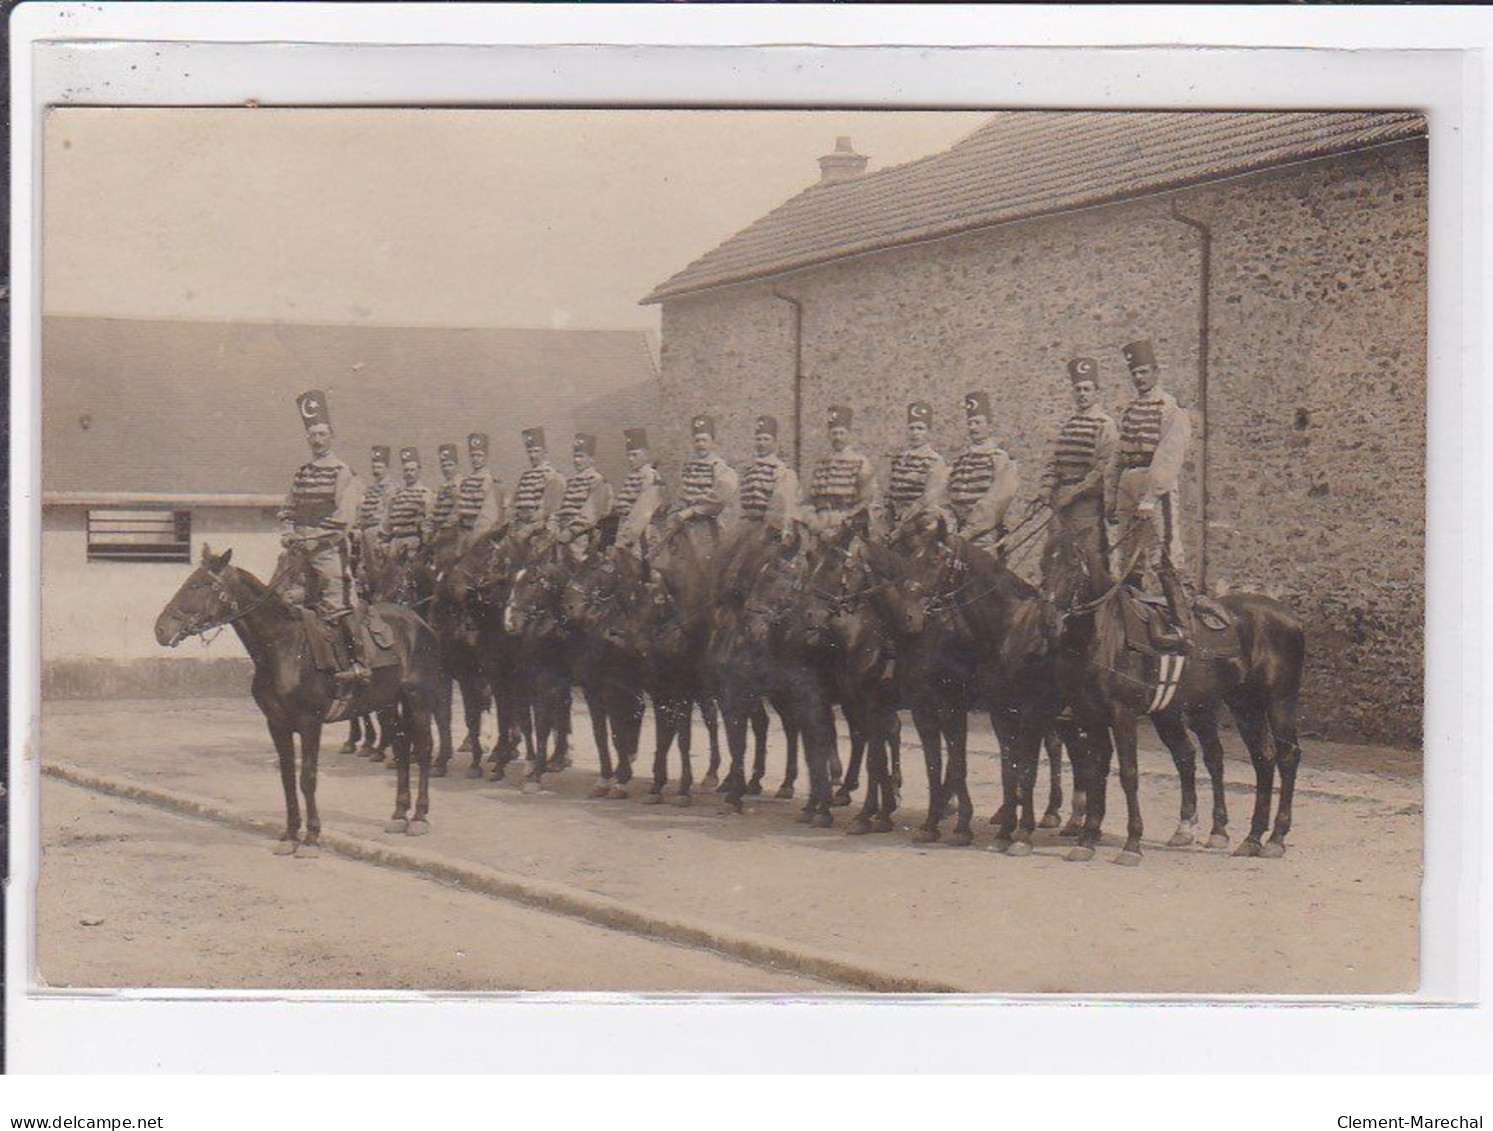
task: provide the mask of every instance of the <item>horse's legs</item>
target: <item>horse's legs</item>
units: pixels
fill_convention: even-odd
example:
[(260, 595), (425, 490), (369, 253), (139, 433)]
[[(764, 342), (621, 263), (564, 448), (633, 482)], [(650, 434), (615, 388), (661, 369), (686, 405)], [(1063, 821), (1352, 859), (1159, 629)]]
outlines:
[(873, 821), (873, 832), (891, 832), (894, 827), (893, 816), (898, 806), (899, 772), (894, 761), (889, 762), (888, 753), (896, 755), (900, 748), (898, 733), (900, 726), (900, 715), (893, 705), (880, 705), (874, 709), (872, 741), (880, 744), (871, 746), (869, 757), (880, 760), (871, 764), (880, 773), (879, 806)]
[[(792, 716), (792, 712), (780, 712), (779, 717), (785, 734), (786, 760), (785, 776), (775, 796), (780, 799), (790, 799), (794, 796), (799, 767), (799, 755), (801, 728), (798, 721)], [(766, 715), (764, 710), (764, 730), (759, 745), (761, 751), (759, 765), (764, 764), (766, 755), (765, 728)]]
[(1128, 865), (1139, 864), (1143, 823), (1138, 793), (1137, 720), (1127, 707), (1116, 705), (1112, 711), (1111, 728), (1114, 735), (1121, 785), (1125, 795), (1127, 810), (1127, 837), (1121, 852), (1115, 858), (1113, 862)]
[(348, 738), (340, 748), (338, 753), (351, 754), (357, 751), (362, 733), (358, 716), (352, 716), (349, 722), (349, 729)]
[(858, 788), (862, 765), (866, 753), (867, 731), (864, 708), (846, 703), (842, 708), (851, 740), (851, 755), (847, 771), (834, 793), (832, 804), (836, 806), (848, 806), (851, 802), (853, 793)]
[(1084, 860), (1091, 859), (1101, 840), (1102, 826), (1107, 807), (1107, 785), (1114, 753), (1114, 745), (1110, 726), (1105, 724), (1082, 727), (1080, 745), (1084, 752), (1080, 760), (1084, 768), (1082, 775), (1085, 808), (1083, 825), (1074, 849), (1069, 854), (1069, 859)]
[[(886, 736), (890, 759), (890, 780), (894, 791), (900, 791), (903, 783), (901, 769), (901, 713), (892, 707), (886, 723)], [(896, 804), (895, 796), (892, 801), (894, 809)]]
[(1202, 747), (1204, 763), (1212, 785), (1212, 825), (1207, 843), (1210, 848), (1226, 848), (1228, 841), (1227, 826), (1228, 818), (1224, 784), (1224, 754), (1218, 731), (1216, 703), (1210, 702), (1191, 709), (1187, 715), (1187, 721)]
[(428, 832), (429, 787), (432, 765), (432, 742), (431, 733), (432, 711), (418, 692), (406, 697), (402, 718), (405, 774), (408, 781), (409, 756), (413, 753), (419, 777), (413, 814), (406, 829), (408, 835), (417, 836)]
[(802, 729), (804, 757), (810, 780), (810, 795), (802, 819), (818, 827), (831, 827), (833, 820), (830, 810), (832, 786), (830, 767), (831, 756), (835, 743), (835, 731), (832, 707), (822, 694), (821, 689), (810, 684), (800, 689), (800, 702), (803, 722)]
[[(472, 756), (471, 771), (472, 776), (480, 776), (483, 759), (485, 753), (481, 738), (482, 717), (486, 699), (484, 681), (470, 670), (459, 682), (463, 709), (463, 717)], [(448, 749), (451, 720), (449, 700), (445, 724), (447, 733), (442, 742), (443, 756), (450, 757), (443, 752)], [(439, 702), (437, 712), (437, 729), (440, 727)]]
[(721, 760), (721, 751), (719, 733), (720, 714), (716, 697), (707, 694), (698, 697), (702, 719), (707, 729), (709, 745), (709, 761), (706, 774), (701, 782), (702, 788), (713, 789), (719, 784), (719, 771)]
[(1259, 856), (1262, 852), (1261, 842), (1269, 821), (1275, 769), (1274, 762), (1266, 748), (1266, 718), (1264, 706), (1255, 695), (1234, 696), (1229, 703), (1241, 736), (1250, 754), (1256, 777), (1256, 796), (1249, 832), (1235, 851), (1235, 856)]
[[(769, 718), (766, 704), (759, 698), (751, 711), (750, 722), (753, 738), (753, 766), (752, 775), (746, 787), (748, 794), (754, 795), (762, 793), (762, 780), (765, 775), (768, 746)], [(796, 775), (796, 730), (795, 733), (794, 755), (795, 759), (794, 771), (785, 778), (786, 793), (780, 788), (778, 797), (792, 797), (792, 780)], [(783, 723), (785, 734), (790, 730), (780, 711), (780, 719)]]
[(287, 855), (295, 852), (301, 826), (300, 806), (297, 791), (294, 733), (287, 724), (270, 721), (268, 726), (278, 757), (286, 808), (286, 827), (280, 838), (275, 850), (277, 854)]
[(1088, 786), (1089, 745), (1088, 738), (1076, 724), (1065, 721), (1055, 724), (1054, 734), (1061, 747), (1066, 749), (1073, 780), (1072, 806), (1069, 817), (1058, 834), (1062, 837), (1077, 837), (1083, 828), (1087, 804), (1086, 798)]
[(742, 799), (746, 790), (744, 765), (746, 754), (747, 730), (751, 709), (744, 700), (748, 698), (738, 689), (728, 689), (721, 698), (720, 705), (723, 718), (730, 765), (723, 783), (724, 803), (725, 807), (738, 813), (742, 811)]
[(358, 757), (368, 758), (373, 755), (377, 747), (379, 739), (375, 726), (373, 715), (355, 716), (355, 723), (361, 723), (360, 732), (360, 744), (355, 752)]
[(914, 842), (925, 843), (937, 841), (940, 835), (939, 826), (943, 811), (944, 799), (942, 776), (942, 749), (943, 733), (936, 713), (925, 706), (915, 706), (912, 711), (915, 728), (918, 732), (923, 751), (928, 782), (928, 808), (924, 823), (913, 835)]
[(1275, 744), (1275, 762), (1279, 769), (1281, 784), (1275, 822), (1269, 841), (1263, 846), (1263, 856), (1274, 857), (1285, 855), (1285, 839), (1291, 827), (1295, 779), (1301, 756), (1295, 719), (1296, 698), (1293, 694), (1272, 696), (1268, 711), (1268, 717)]
[(691, 761), (692, 743), (691, 727), (694, 700), (689, 696), (684, 694), (676, 699), (674, 705), (676, 716), (676, 739), (680, 755), (681, 770), (677, 794), (680, 804), (687, 804), (693, 792), (693, 778)]
[(321, 828), (316, 800), (319, 748), (322, 728), (320, 722), (313, 722), (301, 732), (301, 764), (300, 783), (306, 811), (306, 836), (297, 854), (314, 856)]
[(1195, 843), (1197, 831), (1196, 752), (1188, 736), (1179, 708), (1173, 708), (1151, 717), (1157, 734), (1169, 750), (1178, 773), (1181, 786), (1181, 800), (1178, 827), (1167, 843), (1171, 847), (1184, 847)]
[(653, 706), (655, 737), (655, 750), (653, 764), (653, 780), (649, 795), (645, 800), (654, 803), (662, 799), (668, 782), (667, 752), (675, 737), (677, 712), (675, 702), (662, 696), (655, 696)]
[(1047, 756), (1050, 776), (1048, 801), (1044, 814), (1038, 825), (1042, 828), (1056, 828), (1060, 826), (1063, 797), (1063, 744), (1056, 729), (1052, 729), (1042, 737), (1042, 744)]
[(400, 707), (392, 707), (380, 712), (380, 721), (385, 735), (392, 736), (392, 741), (396, 774), (396, 801), (393, 814), (384, 831), (392, 833), (406, 831), (411, 803), (410, 772), (410, 734), (406, 730), (410, 722), (407, 716), (402, 719)]
[(629, 689), (615, 689), (606, 694), (610, 703), (608, 711), (617, 758), (615, 782), (608, 796), (618, 800), (626, 796), (626, 786), (632, 778), (632, 766), (637, 754), (645, 703), (641, 692)]
[(453, 753), (451, 724), (453, 690), (455, 682), (446, 665), (443, 661), (437, 676), (437, 688), (433, 709), (439, 741), (439, 752), (434, 763), (434, 773), (438, 776), (444, 776)]
[(590, 793), (594, 797), (605, 796), (611, 787), (614, 771), (610, 747), (606, 697), (605, 691), (591, 684), (582, 684), (582, 693), (587, 707), (600, 767), (600, 777)]

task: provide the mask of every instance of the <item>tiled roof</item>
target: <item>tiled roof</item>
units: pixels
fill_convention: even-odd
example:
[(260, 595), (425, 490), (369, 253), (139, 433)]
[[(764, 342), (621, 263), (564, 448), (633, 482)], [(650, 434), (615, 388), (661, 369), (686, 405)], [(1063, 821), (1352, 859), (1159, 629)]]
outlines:
[(654, 289), (642, 302), (651, 303), (702, 289), (769, 276), (851, 255), (1063, 210), (1121, 200), (1163, 190), (1424, 135), (1426, 120), (1417, 112), (1094, 112), (1010, 111), (996, 114), (990, 122), (944, 152), (839, 183), (813, 185), (715, 248)]
[(45, 497), (91, 493), (198, 496), (283, 494), (306, 449), (293, 397), (311, 386), (327, 390), (340, 455), (366, 476), (369, 445), (419, 446), (429, 486), (439, 481), (435, 449), (440, 442), (459, 443), (473, 429), (492, 433), (492, 464), (511, 481), (526, 464), (518, 433), (523, 426), (544, 426), (556, 466), (568, 469), (571, 437), (578, 429), (598, 432), (600, 465), (609, 478), (626, 475), (621, 428), (658, 423), (656, 367), (644, 331), (466, 329), (153, 321), (50, 317), (43, 324), (42, 488)]

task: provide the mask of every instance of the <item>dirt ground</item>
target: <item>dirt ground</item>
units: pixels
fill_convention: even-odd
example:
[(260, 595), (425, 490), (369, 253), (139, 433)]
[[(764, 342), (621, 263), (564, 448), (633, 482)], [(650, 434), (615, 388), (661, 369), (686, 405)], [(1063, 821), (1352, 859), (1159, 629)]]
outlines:
[[(589, 801), (596, 768), (587, 728), (578, 717), (576, 765), (535, 796), (506, 783), (471, 780), (460, 771), (433, 783), (430, 836), (414, 839), (382, 832), (394, 795), (390, 771), (336, 751), (343, 730), (323, 753), (320, 798), (325, 828), (385, 843), (433, 866), (470, 864), (620, 902), (643, 913), (694, 922), (975, 992), (1380, 994), (1416, 988), (1422, 823), (1418, 760), (1401, 752), (1307, 742), (1288, 854), (1283, 860), (1235, 859), (1217, 849), (1164, 847), (1176, 821), (1178, 793), (1170, 759), (1153, 743), (1141, 756), (1146, 858), (1138, 869), (1111, 866), (1112, 845), (1087, 865), (1065, 862), (1066, 842), (1040, 831), (1034, 855), (1016, 860), (991, 852), (987, 818), (998, 800), (998, 765), (988, 752), (972, 756), (971, 783), (978, 810), (975, 847), (917, 846), (908, 840), (925, 804), (920, 752), (906, 727), (904, 805), (894, 834), (847, 838), (843, 809), (834, 830), (811, 830), (793, 821), (800, 802), (756, 799), (742, 816), (723, 816), (710, 796), (687, 808), (643, 806), (638, 800)], [(310, 862), (271, 855), (269, 841), (48, 780), (43, 799), (44, 850), (39, 895), (41, 968), (50, 984), (465, 989), (533, 989), (823, 992), (805, 979), (571, 920), (331, 854)], [(95, 774), (204, 798), (249, 817), (281, 822), (284, 814), (273, 752), (256, 709), (246, 700), (46, 703), (42, 757)], [(1235, 757), (1227, 766), (1234, 842), (1248, 819), (1253, 772)], [(1108, 830), (1123, 827), (1123, 798), (1112, 780)], [(782, 774), (776, 738), (769, 786)], [(978, 727), (975, 747), (992, 745)]]

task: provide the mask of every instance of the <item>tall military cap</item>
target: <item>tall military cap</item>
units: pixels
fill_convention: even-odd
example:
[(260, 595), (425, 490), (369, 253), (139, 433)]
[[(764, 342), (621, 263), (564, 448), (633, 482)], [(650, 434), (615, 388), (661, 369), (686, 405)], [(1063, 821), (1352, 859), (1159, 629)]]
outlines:
[(754, 435), (767, 433), (775, 438), (779, 435), (779, 425), (777, 420), (774, 416), (765, 414), (757, 416), (754, 426)]
[(829, 428), (842, 427), (849, 428), (853, 420), (853, 411), (849, 406), (836, 404), (828, 407), (828, 424)]
[(576, 433), (574, 439), (574, 451), (594, 456), (596, 452), (597, 440), (593, 434), (585, 433)]
[(470, 452), (480, 451), (486, 453), (489, 447), (489, 438), (487, 434), (483, 432), (471, 432), (467, 439), (468, 448)]
[(458, 457), (458, 449), (457, 445), (450, 443), (444, 443), (439, 445), (438, 450), (438, 459), (443, 461), (446, 460), (456, 461)]
[(535, 448), (544, 449), (546, 445), (546, 439), (544, 429), (540, 427), (532, 427), (521, 430), (521, 436), (525, 448)]
[(706, 434), (714, 438), (716, 434), (716, 422), (713, 416), (706, 414), (697, 414), (692, 418), (691, 425), (692, 435)]
[(1071, 383), (1076, 384), (1087, 381), (1098, 385), (1098, 365), (1095, 359), (1087, 357), (1077, 357), (1068, 361), (1067, 366), (1068, 375)]
[(966, 394), (964, 401), (964, 408), (967, 419), (981, 414), (988, 419), (992, 417), (990, 399), (988, 393), (981, 391), (973, 391)]
[(331, 427), (331, 422), (325, 393), (320, 390), (310, 390), (299, 395), (295, 400), (304, 426), (307, 430), (318, 423)]
[(390, 462), (391, 456), (391, 450), (388, 446), (382, 445), (372, 445), (370, 453), (370, 461), (376, 463), (382, 463), (386, 465)]
[(646, 428), (624, 428), (624, 445), (626, 450), (630, 452), (644, 450), (649, 447)]
[(400, 449), (400, 457), (401, 463), (412, 462), (417, 464), (421, 463), (418, 451), (414, 446), (407, 446)]
[(1141, 367), (1154, 367), (1158, 364), (1153, 346), (1149, 339), (1142, 339), (1127, 344), (1122, 347), (1122, 352), (1129, 367), (1132, 371)]
[(907, 424), (920, 423), (931, 425), (932, 419), (932, 407), (930, 403), (925, 401), (911, 402), (907, 407)]

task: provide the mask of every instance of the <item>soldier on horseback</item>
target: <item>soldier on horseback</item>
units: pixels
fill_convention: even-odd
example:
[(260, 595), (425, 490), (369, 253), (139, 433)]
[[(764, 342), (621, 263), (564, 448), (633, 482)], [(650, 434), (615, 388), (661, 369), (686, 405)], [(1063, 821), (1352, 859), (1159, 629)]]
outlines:
[(387, 476), (390, 459), (390, 447), (375, 444), (371, 449), (370, 464), (373, 482), (364, 489), (358, 507), (353, 529), (350, 533), (354, 572), (361, 579), (371, 571), (378, 547), (378, 536), (385, 519), (390, 491)]
[(503, 523), (507, 502), (503, 485), (488, 468), (489, 437), (486, 433), (474, 432), (468, 435), (468, 456), (472, 472), (462, 479), (457, 489), (455, 515), (458, 531), (458, 554), (464, 554), (477, 540)]
[(351, 468), (332, 453), (333, 431), (324, 392), (312, 389), (296, 399), (312, 457), (295, 472), (289, 494), (280, 512), (281, 542), (287, 555), (296, 555), (295, 564), (301, 575), (299, 593), (288, 587), (286, 595), (294, 604), (314, 597), (316, 610), (327, 626), (340, 625), (348, 644), (351, 666), (336, 676), (341, 682), (366, 683), (370, 678), (368, 657), (364, 655), (361, 635), (352, 624), (354, 585), (350, 561), (349, 532), (357, 515), (354, 509), (359, 484)]
[(1109, 518), (1117, 523), (1116, 566), (1123, 569), (1138, 557), (1137, 568), (1151, 567), (1155, 572), (1165, 596), (1175, 633), (1157, 644), (1185, 652), (1193, 635), (1190, 601), (1178, 571), (1183, 566), (1178, 480), (1190, 440), (1190, 417), (1171, 394), (1159, 388), (1160, 369), (1150, 340), (1139, 340), (1122, 347), (1137, 395), (1125, 408), (1120, 421), (1118, 446), (1108, 473)]
[(392, 555), (400, 559), (407, 559), (419, 551), (424, 544), (425, 533), (434, 503), (434, 493), (420, 481), (421, 464), (417, 449), (405, 446), (400, 452), (403, 485), (390, 497), (380, 537)]
[(889, 536), (893, 537), (902, 523), (912, 516), (938, 504), (946, 496), (949, 470), (946, 460), (930, 443), (932, 407), (927, 401), (917, 401), (907, 405), (907, 427), (908, 447), (893, 457), (889, 484), (883, 507), (883, 518)]
[(624, 443), (630, 468), (630, 472), (616, 498), (615, 511), (617, 518), (616, 546), (638, 555), (642, 554), (642, 536), (666, 502), (664, 480), (656, 468), (650, 452), (647, 431), (643, 428), (624, 429)]
[(813, 472), (805, 499), (812, 527), (819, 533), (828, 536), (838, 531), (842, 525), (856, 515), (867, 511), (877, 496), (874, 468), (870, 459), (851, 446), (850, 428), (853, 420), (852, 408), (844, 405), (831, 405), (828, 411), (828, 431), (832, 451), (818, 461)]
[(435, 490), (434, 500), (424, 534), (426, 545), (437, 548), (455, 545), (455, 515), (459, 485), (458, 477), (458, 449), (455, 444), (445, 443), (438, 446), (438, 460), (443, 479), (441, 485)]
[(558, 542), (568, 545), (572, 558), (580, 560), (589, 548), (597, 525), (612, 512), (613, 493), (610, 486), (595, 466), (596, 437), (588, 433), (577, 433), (574, 439), (573, 458), (575, 473), (566, 480), (560, 506), (549, 522)]
[(663, 533), (666, 541), (682, 528), (700, 561), (707, 561), (713, 557), (723, 530), (729, 524), (730, 508), (738, 499), (739, 481), (737, 474), (716, 450), (716, 421), (711, 415), (698, 414), (691, 421), (694, 456), (682, 465), (680, 503), (665, 525)]
[(760, 415), (756, 418), (754, 430), (754, 462), (741, 474), (739, 488), (739, 512), (744, 523), (767, 523), (783, 530), (791, 521), (800, 489), (796, 472), (783, 460), (778, 451), (779, 426), (775, 416)]
[(1075, 412), (1063, 425), (1053, 443), (1041, 480), (1042, 495), (1051, 509), (1047, 542), (1070, 536), (1084, 552), (1096, 554), (1107, 560), (1106, 501), (1105, 496), (1106, 478), (1116, 449), (1118, 433), (1115, 423), (1099, 404), (1096, 360), (1082, 356), (1069, 361), (1067, 367), (1075, 404)]
[(996, 554), (1005, 532), (1004, 517), (1019, 488), (1018, 465), (993, 439), (990, 401), (987, 392), (975, 391), (966, 395), (964, 402), (969, 443), (956, 459), (950, 471), (945, 496), (946, 509), (954, 518), (957, 532), (969, 538), (974, 546)]
[(530, 466), (520, 476), (516, 484), (513, 499), (513, 531), (519, 537), (527, 537), (542, 529), (550, 516), (559, 508), (565, 487), (565, 477), (549, 463), (545, 434), (541, 427), (525, 428), (521, 434)]

